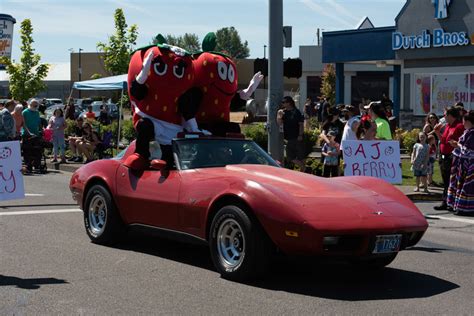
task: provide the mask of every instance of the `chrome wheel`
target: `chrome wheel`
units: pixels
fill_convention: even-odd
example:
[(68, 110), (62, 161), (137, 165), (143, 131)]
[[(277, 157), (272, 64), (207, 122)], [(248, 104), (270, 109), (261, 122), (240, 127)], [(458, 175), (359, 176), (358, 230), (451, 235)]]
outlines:
[(217, 235), (217, 248), (220, 260), (223, 266), (231, 270), (235, 270), (241, 265), (244, 260), (246, 247), (245, 242), (245, 238), (241, 227), (238, 222), (233, 219), (227, 219), (223, 221), (219, 227)]
[(88, 216), (89, 221), (90, 225), (90, 228), (95, 235), (101, 235), (103, 232), (106, 224), (107, 218), (107, 206), (106, 201), (104, 197), (100, 195), (96, 195), (92, 197), (89, 205)]

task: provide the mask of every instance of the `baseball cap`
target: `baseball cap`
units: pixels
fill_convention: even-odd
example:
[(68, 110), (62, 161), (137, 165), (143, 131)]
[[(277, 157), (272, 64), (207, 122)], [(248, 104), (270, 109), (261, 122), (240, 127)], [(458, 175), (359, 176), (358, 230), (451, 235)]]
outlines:
[(329, 131), (327, 135), (328, 136), (336, 137), (336, 132), (334, 131)]

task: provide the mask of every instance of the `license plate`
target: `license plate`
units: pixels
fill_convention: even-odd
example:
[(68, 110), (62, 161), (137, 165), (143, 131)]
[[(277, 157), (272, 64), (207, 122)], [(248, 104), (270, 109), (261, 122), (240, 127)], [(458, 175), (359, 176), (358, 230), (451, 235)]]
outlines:
[(376, 240), (374, 249), (373, 249), (372, 253), (388, 253), (397, 252), (400, 250), (400, 246), (402, 237), (403, 236), (399, 234), (397, 235), (382, 235), (376, 236)]

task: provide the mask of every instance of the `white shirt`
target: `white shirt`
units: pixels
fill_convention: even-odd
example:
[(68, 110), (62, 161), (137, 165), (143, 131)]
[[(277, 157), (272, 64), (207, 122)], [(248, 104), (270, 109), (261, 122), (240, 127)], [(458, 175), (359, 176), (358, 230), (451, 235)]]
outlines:
[(356, 134), (353, 130), (354, 123), (355, 124), (359, 122), (359, 118), (356, 116), (354, 116), (348, 120), (344, 127), (342, 138), (341, 142), (347, 140), (357, 140), (357, 138)]

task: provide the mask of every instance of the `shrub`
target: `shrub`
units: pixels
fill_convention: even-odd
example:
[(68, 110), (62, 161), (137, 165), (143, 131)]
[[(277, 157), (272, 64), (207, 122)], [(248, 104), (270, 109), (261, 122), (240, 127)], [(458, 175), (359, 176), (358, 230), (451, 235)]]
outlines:
[(66, 137), (70, 136), (74, 134), (74, 128), (76, 124), (74, 120), (66, 119), (65, 137)]
[(417, 128), (410, 131), (406, 131), (402, 129), (397, 129), (395, 132), (394, 140), (395, 139), (400, 141), (400, 148), (404, 148), (407, 152), (407, 153), (411, 153), (413, 148), (413, 146), (416, 142), (420, 129)]
[(268, 134), (265, 128), (265, 124), (263, 123), (251, 123), (253, 124), (243, 125), (242, 129), (242, 133), (246, 136), (244, 137), (251, 139), (257, 143), (260, 147), (266, 151), (267, 151), (268, 143)]
[(132, 120), (127, 120), (122, 122), (122, 137), (126, 139), (129, 143), (135, 139), (136, 139), (136, 131), (134, 127), (133, 122)]

